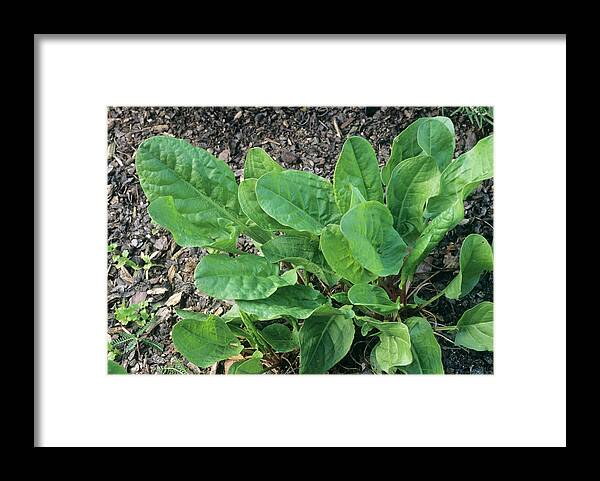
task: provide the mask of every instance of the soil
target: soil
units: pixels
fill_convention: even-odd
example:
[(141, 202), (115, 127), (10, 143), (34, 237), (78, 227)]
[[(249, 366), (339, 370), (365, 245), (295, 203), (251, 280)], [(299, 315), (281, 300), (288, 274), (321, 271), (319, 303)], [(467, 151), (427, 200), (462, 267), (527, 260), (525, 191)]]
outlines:
[[(453, 120), (457, 134), (456, 155), (468, 150), (480, 139), (491, 133), (491, 126), (484, 124), (481, 129), (452, 107), (352, 107), (278, 108), (218, 107), (110, 107), (108, 111), (108, 244), (115, 244), (119, 251), (128, 250), (130, 259), (142, 267), (142, 254), (148, 255), (156, 265), (149, 269), (115, 268), (111, 253), (107, 255), (108, 341), (123, 335), (124, 327), (114, 319), (114, 310), (123, 302), (134, 303), (146, 300), (156, 314), (146, 338), (163, 349), (143, 344), (116, 359), (131, 373), (165, 373), (185, 370), (190, 373), (216, 373), (217, 369), (201, 369), (185, 361), (175, 350), (170, 338), (170, 331), (177, 318), (173, 308), (191, 308), (220, 315), (230, 308), (226, 303), (203, 296), (194, 286), (193, 271), (205, 250), (200, 248), (181, 248), (175, 244), (168, 232), (152, 223), (147, 213), (147, 201), (136, 177), (133, 155), (137, 147), (144, 139), (159, 134), (172, 135), (204, 148), (229, 164), (238, 179), (242, 175), (244, 154), (251, 146), (261, 146), (286, 168), (309, 171), (331, 179), (337, 158), (345, 138), (350, 135), (361, 135), (371, 142), (383, 166), (388, 157), (393, 138), (410, 123), (420, 116), (447, 115)], [(427, 299), (446, 285), (456, 272), (456, 262), (462, 241), (469, 233), (481, 233), (491, 243), (493, 239), (493, 181), (485, 181), (465, 203), (465, 220), (447, 235), (440, 245), (426, 260), (425, 271), (415, 278), (414, 285), (440, 270), (418, 294)], [(457, 347), (449, 340), (439, 337), (446, 372), (456, 374), (493, 373), (493, 354), (476, 352)], [(484, 274), (476, 288), (461, 301), (449, 301), (443, 297), (430, 308), (441, 324), (455, 324), (465, 310), (484, 300), (493, 300), (493, 274)], [(352, 350), (330, 373), (371, 373), (368, 360), (372, 341), (359, 338)], [(297, 356), (290, 354), (280, 372), (297, 372)], [(250, 251), (249, 241), (241, 237), (240, 248)], [(451, 333), (443, 334), (450, 339)]]

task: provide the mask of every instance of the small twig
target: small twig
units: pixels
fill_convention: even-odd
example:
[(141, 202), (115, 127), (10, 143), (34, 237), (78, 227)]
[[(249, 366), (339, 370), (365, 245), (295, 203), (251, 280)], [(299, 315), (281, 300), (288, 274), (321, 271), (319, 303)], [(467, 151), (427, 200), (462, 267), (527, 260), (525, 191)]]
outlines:
[(492, 225), (488, 222), (483, 219), (482, 219), (478, 217), (474, 216), (472, 217), (484, 223), (489, 226), (492, 230), (494, 229), (493, 225)]
[(334, 116), (333, 120), (333, 124), (337, 135), (340, 139), (342, 137), (341, 132), (338, 125), (336, 120)]

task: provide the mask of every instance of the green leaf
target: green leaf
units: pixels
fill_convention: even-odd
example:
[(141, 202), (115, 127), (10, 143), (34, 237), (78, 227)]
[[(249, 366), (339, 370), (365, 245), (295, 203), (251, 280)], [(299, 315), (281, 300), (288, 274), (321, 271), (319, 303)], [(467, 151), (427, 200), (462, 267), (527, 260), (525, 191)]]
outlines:
[(263, 175), (256, 184), (256, 195), (261, 208), (270, 216), (282, 224), (297, 230), (319, 235), (328, 224), (339, 222), (340, 212), (335, 202), (332, 185), (326, 180), (314, 174), (301, 171), (288, 170), (280, 172), (273, 172)]
[(376, 155), (370, 143), (362, 137), (351, 136), (345, 142), (335, 167), (333, 184), (336, 202), (342, 214), (348, 211), (351, 206), (352, 191), (351, 187), (354, 186), (366, 200), (373, 200), (383, 203), (383, 189)]
[(355, 284), (348, 292), (348, 298), (353, 305), (364, 306), (373, 311), (383, 315), (384, 315), (399, 311), (398, 305), (390, 300), (385, 290), (380, 287), (367, 284)]
[(421, 317), (410, 317), (405, 322), (409, 329), (413, 359), (412, 363), (403, 369), (410, 374), (444, 374), (444, 370), (442, 362), (441, 349), (436, 339), (430, 324), (427, 320)]
[(283, 324), (272, 324), (262, 329), (261, 334), (264, 338), (273, 348), (277, 352), (283, 353), (292, 351), (299, 347), (298, 343), (291, 330)]
[(300, 285), (290, 285), (278, 289), (269, 297), (263, 299), (249, 300), (236, 300), (241, 311), (255, 315), (260, 320), (268, 320), (280, 318), (282, 316), (291, 316), (297, 319), (305, 319), (311, 315), (314, 311), (325, 304), (327, 300), (320, 292), (308, 286)]
[(186, 359), (200, 367), (206, 368), (219, 361), (224, 360), (240, 353), (243, 347), (238, 339), (230, 330), (225, 322), (216, 316), (210, 316), (205, 320), (201, 321), (193, 319), (182, 319), (172, 328), (172, 337), (175, 347)]
[(386, 195), (387, 205), (393, 215), (395, 228), (405, 241), (412, 243), (424, 229), (424, 215), (425, 205), (428, 199), (438, 191), (440, 175), (435, 160), (426, 154), (422, 154), (402, 162), (394, 169), (388, 186)]
[(455, 197), (460, 196), (464, 199), (475, 189), (480, 182), (493, 177), (493, 136), (490, 135), (477, 143), (472, 149), (458, 157), (443, 171), (440, 180), (440, 193), (428, 201), (426, 212), (426, 217), (434, 217), (447, 210), (454, 201)]
[(336, 293), (335, 293), (330, 296), (331, 298), (332, 299), (338, 303), (343, 305), (347, 305), (349, 302), (348, 296), (346, 292), (338, 292)]
[(391, 373), (393, 368), (408, 365), (412, 362), (412, 355), (410, 337), (408, 328), (405, 324), (398, 322), (390, 322), (386, 323), (381, 323), (387, 325), (379, 335), (379, 341), (373, 349), (373, 355), (378, 368), (387, 373)]
[(455, 344), (478, 351), (493, 351), (493, 302), (485, 301), (464, 312), (457, 324), (458, 329), (455, 340)]
[(195, 199), (200, 195), (209, 198), (220, 206), (235, 213), (239, 213), (239, 207), (237, 195), (238, 187), (233, 173), (226, 163), (212, 155), (204, 149), (193, 146), (185, 140), (162, 136), (157, 136), (145, 140), (139, 147), (135, 155), (137, 172), (144, 192), (151, 202), (159, 197), (170, 196), (177, 200)]
[(417, 141), (423, 152), (435, 159), (440, 172), (444, 170), (452, 160), (455, 147), (455, 135), (450, 131), (445, 123), (436, 118), (427, 118), (420, 125), (417, 132)]
[(340, 310), (329, 312), (329, 309), (325, 309), (305, 320), (299, 333), (300, 351), (300, 374), (318, 374), (325, 373), (342, 359), (349, 352), (354, 336), (355, 330), (351, 315), (344, 313)]
[(327, 264), (319, 249), (319, 240), (305, 237), (287, 235), (285, 236), (278, 236), (263, 245), (261, 249), (266, 259), (273, 263), (284, 261), (291, 263), (296, 267), (303, 267), (305, 270), (314, 274), (322, 280), (327, 285), (335, 285), (339, 280), (339, 276), (336, 275)]
[(204, 256), (198, 264), (195, 271), (195, 283), (197, 288), (208, 295), (220, 299), (243, 299), (248, 300), (265, 298), (271, 295), (279, 287), (292, 284), (296, 282), (295, 272), (287, 276), (278, 276), (278, 266), (269, 262), (263, 257), (250, 254), (243, 254), (237, 257), (216, 254)]
[[(422, 124), (426, 122), (428, 118), (424, 117), (416, 120), (406, 128), (397, 136), (393, 140), (390, 157), (387, 163), (381, 173), (383, 183), (388, 185), (392, 173), (398, 164), (407, 159), (420, 155), (423, 151), (418, 142), (418, 131)], [(437, 116), (432, 118), (442, 122), (454, 137), (454, 126), (449, 118)]]
[(184, 202), (179, 202), (179, 209), (172, 195), (154, 199), (148, 206), (148, 212), (152, 220), (171, 232), (177, 244), (183, 247), (206, 247), (221, 248), (228, 252), (239, 252), (235, 246), (239, 235), (239, 226), (229, 218), (219, 217), (219, 212), (204, 198), (189, 199)]
[[(174, 207), (159, 204), (155, 209), (156, 223), (163, 222), (169, 211), (178, 217), (168, 222), (184, 230), (177, 235), (191, 243), (190, 224), (203, 226), (202, 236), (206, 237), (206, 233), (216, 224), (221, 226), (223, 218), (236, 225), (240, 232), (245, 232), (260, 243), (266, 242), (264, 231), (247, 226), (245, 219), (241, 214), (238, 199), (238, 187), (233, 173), (225, 163), (203, 149), (195, 147), (184, 140), (161, 136), (146, 139), (139, 147), (135, 155), (136, 169), (143, 191), (151, 203), (161, 197), (173, 197)], [(216, 238), (220, 237), (220, 231), (207, 237)], [(208, 227), (203, 225), (205, 221), (210, 221)], [(182, 225), (182, 218), (186, 219), (187, 223)]]
[(178, 316), (182, 319), (187, 319), (199, 321), (204, 321), (210, 318), (212, 315), (201, 312), (195, 311), (191, 311), (189, 310), (176, 308), (175, 311)]
[(229, 369), (228, 374), (232, 375), (253, 374), (264, 374), (264, 368), (259, 358), (251, 358), (249, 359), (237, 361), (231, 365)]
[(417, 268), (425, 258), (450, 230), (454, 228), (464, 217), (464, 205), (461, 197), (455, 197), (453, 204), (446, 210), (432, 220), (426, 227), (415, 243), (413, 249), (407, 257), (405, 261), (401, 274), (401, 285), (405, 285), (407, 281), (412, 279)]
[(283, 167), (272, 159), (262, 148), (255, 147), (249, 149), (247, 152), (244, 165), (244, 179), (258, 179), (263, 175), (270, 172), (275, 172), (284, 171)]
[(457, 299), (466, 295), (474, 288), (479, 281), (481, 274), (493, 270), (493, 257), (492, 248), (484, 237), (478, 234), (471, 234), (465, 238), (461, 247), (460, 256), (460, 270), (457, 276), (448, 285), (445, 290), (445, 296), (449, 299)]
[(361, 266), (371, 272), (380, 276), (398, 274), (404, 258), (407, 252), (407, 246), (393, 226), (393, 217), (389, 210), (382, 204), (376, 201), (368, 201), (349, 210), (342, 218), (340, 225), (341, 232), (347, 240), (352, 254)]
[(107, 373), (110, 375), (116, 374), (117, 375), (123, 374), (127, 374), (127, 370), (121, 365), (114, 361), (109, 359), (107, 362)]
[(353, 185), (350, 186), (352, 194), (351, 195), (350, 208), (352, 208), (359, 204), (366, 202), (366, 200), (360, 191)]
[(238, 194), (239, 202), (242, 210), (247, 217), (260, 227), (269, 231), (280, 231), (287, 228), (265, 213), (258, 203), (255, 190), (257, 179), (246, 179), (241, 182), (239, 187)]
[(361, 266), (351, 252), (348, 240), (344, 236), (341, 231), (339, 226), (333, 224), (326, 227), (321, 234), (320, 243), (321, 250), (329, 266), (339, 275), (353, 283), (367, 283), (379, 277)]

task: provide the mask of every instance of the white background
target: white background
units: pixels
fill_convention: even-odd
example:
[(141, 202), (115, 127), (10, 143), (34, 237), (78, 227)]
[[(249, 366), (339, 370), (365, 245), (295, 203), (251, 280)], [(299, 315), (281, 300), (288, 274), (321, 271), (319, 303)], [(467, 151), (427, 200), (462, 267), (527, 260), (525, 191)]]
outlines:
[[(426, 39), (407, 38), (356, 40), (163, 39), (159, 40), (66, 39), (38, 37), (38, 172), (40, 256), (37, 260), (41, 279), (38, 309), (39, 422), (37, 443), (44, 446), (166, 445), (217, 446), (257, 445), (280, 446), (447, 446), (564, 445), (566, 441), (565, 255), (566, 191), (566, 42), (564, 38), (536, 40)], [(436, 105), (493, 105), (495, 109), (495, 374), (491, 376), (106, 376), (106, 109), (107, 105), (159, 105)]]

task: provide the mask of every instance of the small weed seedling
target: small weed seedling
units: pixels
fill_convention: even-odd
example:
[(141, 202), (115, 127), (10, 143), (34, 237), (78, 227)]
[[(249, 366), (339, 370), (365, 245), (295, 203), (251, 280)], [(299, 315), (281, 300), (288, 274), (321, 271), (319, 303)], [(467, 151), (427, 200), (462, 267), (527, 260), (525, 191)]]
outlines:
[(139, 303), (128, 306), (125, 300), (123, 300), (120, 306), (116, 307), (114, 315), (115, 319), (125, 326), (132, 322), (141, 327), (142, 327), (155, 316), (148, 309), (148, 301), (143, 301)]
[[(200, 259), (195, 271), (195, 285), (205, 294), (234, 304), (222, 317), (184, 310), (176, 310), (181, 319), (172, 329), (172, 340), (179, 353), (202, 369), (228, 359), (230, 374), (262, 373), (282, 361), (282, 353), (299, 352), (299, 374), (326, 373), (348, 354), (358, 335), (374, 340), (369, 364), (376, 373), (440, 374), (444, 372), (436, 330), (450, 331), (454, 344), (479, 351), (493, 349), (493, 303), (484, 301), (466, 312), (454, 327), (429, 324), (435, 300), (443, 295), (452, 300), (466, 296), (477, 284), (482, 274), (493, 269), (492, 250), (485, 237), (472, 233), (461, 243), (459, 272), (443, 291), (427, 300), (417, 296), (423, 286), (414, 281), (418, 268), (446, 234), (464, 219), (464, 200), (493, 175), (493, 136), (482, 139), (470, 150), (455, 158), (455, 132), (451, 120), (445, 117), (418, 118), (393, 140), (390, 157), (381, 170), (373, 146), (364, 138), (352, 136), (345, 141), (335, 167), (333, 182), (309, 172), (285, 169), (260, 148), (250, 148), (245, 159), (243, 180), (239, 184), (228, 165), (203, 149), (176, 138), (159, 136), (144, 140), (135, 154), (136, 169), (144, 192), (149, 201), (148, 212), (153, 221), (171, 232), (176, 243), (183, 247), (202, 247), (211, 252)], [(260, 255), (243, 253), (236, 247), (240, 234), (252, 239)]]

